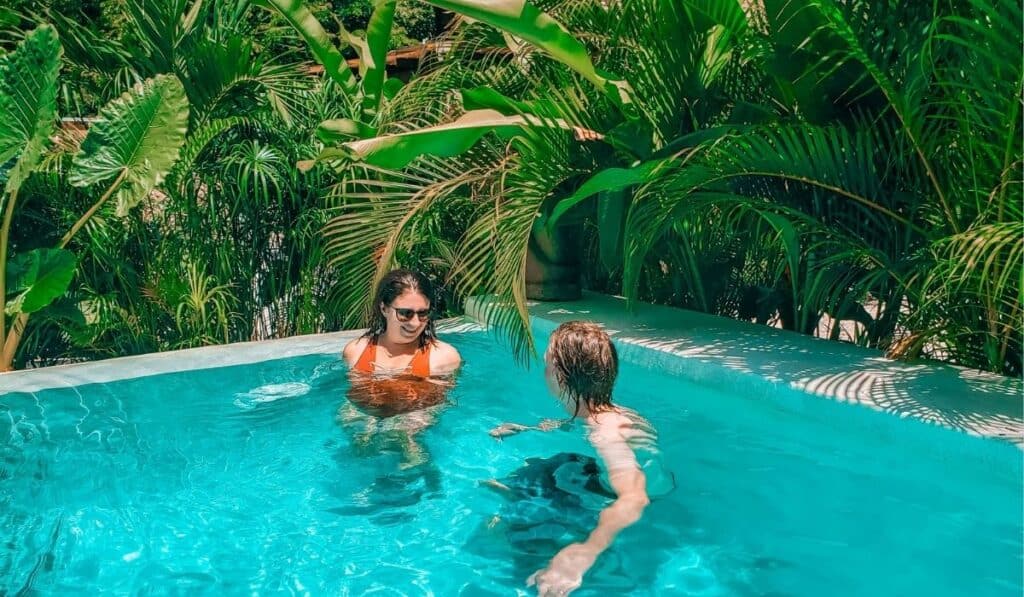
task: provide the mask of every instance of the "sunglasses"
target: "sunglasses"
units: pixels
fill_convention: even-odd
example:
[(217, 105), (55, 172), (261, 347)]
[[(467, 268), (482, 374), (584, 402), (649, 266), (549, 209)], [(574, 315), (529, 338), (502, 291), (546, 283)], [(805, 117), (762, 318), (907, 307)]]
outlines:
[(426, 321), (430, 319), (431, 315), (431, 309), (418, 310), (403, 308), (389, 307), (394, 310), (396, 317), (400, 322), (407, 322), (411, 320), (415, 314), (420, 321)]

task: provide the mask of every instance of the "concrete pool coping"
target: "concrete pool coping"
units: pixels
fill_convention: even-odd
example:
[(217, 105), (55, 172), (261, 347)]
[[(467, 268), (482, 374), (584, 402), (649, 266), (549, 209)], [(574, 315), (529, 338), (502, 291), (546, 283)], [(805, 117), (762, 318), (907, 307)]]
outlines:
[(759, 390), (767, 394), (785, 388), (842, 402), (855, 403), (904, 418), (908, 417), (958, 430), (977, 436), (1005, 440), (1024, 448), (1024, 382), (996, 374), (930, 361), (906, 362), (885, 358), (881, 351), (741, 321), (676, 308), (643, 304), (629, 310), (623, 298), (585, 292), (580, 301), (531, 303), (529, 307), (536, 328), (548, 333), (564, 321), (580, 319), (602, 323), (617, 343), (621, 360), (715, 386)]
[[(786, 389), (839, 401), (859, 404), (900, 417), (909, 417), (987, 438), (998, 438), (1024, 448), (1024, 385), (1021, 380), (934, 362), (903, 362), (886, 359), (880, 351), (682, 309), (643, 304), (630, 311), (622, 298), (586, 293), (582, 301), (531, 303), (529, 307), (536, 331), (549, 332), (564, 320), (583, 319), (602, 323), (617, 342), (621, 360), (727, 390), (768, 395)], [(211, 346), (0, 374), (0, 396), (9, 392), (30, 392), (189, 370), (249, 364), (268, 360), (339, 352), (361, 329), (262, 341)], [(471, 318), (480, 304), (471, 301), (467, 308), (468, 317), (440, 322), (439, 333), (480, 331)]]
[[(340, 353), (346, 343), (362, 334), (364, 330), (347, 330), (338, 332), (304, 335), (285, 338), (217, 345), (154, 353), (10, 372), (0, 374), (0, 395), (11, 392), (31, 392), (96, 383), (106, 383), (126, 379), (183, 371), (242, 365), (277, 359), (310, 355)], [(480, 326), (464, 318), (441, 321), (438, 328), (443, 333), (454, 333), (481, 330)]]

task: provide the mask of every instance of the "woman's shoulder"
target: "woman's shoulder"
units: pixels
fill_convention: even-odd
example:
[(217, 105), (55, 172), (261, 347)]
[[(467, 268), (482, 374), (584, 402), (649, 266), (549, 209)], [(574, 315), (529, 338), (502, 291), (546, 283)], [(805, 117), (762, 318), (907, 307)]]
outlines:
[(358, 359), (370, 342), (370, 338), (364, 336), (352, 340), (343, 348), (342, 357), (349, 365), (353, 365)]
[(626, 430), (632, 426), (632, 419), (616, 409), (612, 409), (593, 414), (589, 422), (592, 434), (596, 434), (604, 436), (619, 437), (625, 429)]
[(431, 349), (432, 353), (447, 359), (453, 359), (461, 361), (461, 356), (457, 349), (452, 345), (446, 342), (437, 339), (432, 345)]
[(437, 374), (444, 374), (452, 372), (459, 367), (462, 361), (461, 356), (457, 349), (452, 345), (437, 339), (431, 346), (430, 355), (430, 364), (431, 372)]

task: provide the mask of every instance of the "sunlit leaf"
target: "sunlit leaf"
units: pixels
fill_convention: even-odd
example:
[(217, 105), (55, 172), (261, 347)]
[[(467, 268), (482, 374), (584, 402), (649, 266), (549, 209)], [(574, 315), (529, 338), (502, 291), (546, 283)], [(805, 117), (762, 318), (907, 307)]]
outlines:
[(79, 153), (75, 158), (69, 180), (75, 186), (88, 186), (103, 182), (111, 182), (121, 175), (123, 179), (116, 192), (117, 213), (122, 216), (160, 183), (174, 164), (185, 141), (189, 108), (183, 87), (176, 77), (169, 75), (160, 75), (141, 84), (101, 109), (98, 121), (92, 125)]
[(56, 105), (57, 79), (62, 51), (55, 29), (44, 24), (25, 36), (14, 52), (0, 56), (0, 139), (0, 167), (13, 158), (18, 157), (7, 175), (6, 190), (9, 193), (18, 188), (40, 162), (56, 123)]

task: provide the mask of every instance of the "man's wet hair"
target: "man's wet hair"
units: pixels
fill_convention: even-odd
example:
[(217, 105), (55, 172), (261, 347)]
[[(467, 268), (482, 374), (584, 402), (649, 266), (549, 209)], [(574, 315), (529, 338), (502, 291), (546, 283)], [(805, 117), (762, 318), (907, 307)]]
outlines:
[(578, 412), (581, 401), (592, 412), (606, 410), (612, 407), (611, 398), (614, 384), (618, 374), (618, 358), (616, 349), (607, 333), (597, 324), (580, 321), (571, 321), (562, 324), (552, 333), (546, 355), (547, 365), (551, 367), (558, 385), (564, 396), (575, 402), (574, 417)]

